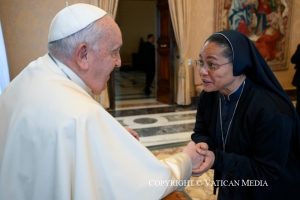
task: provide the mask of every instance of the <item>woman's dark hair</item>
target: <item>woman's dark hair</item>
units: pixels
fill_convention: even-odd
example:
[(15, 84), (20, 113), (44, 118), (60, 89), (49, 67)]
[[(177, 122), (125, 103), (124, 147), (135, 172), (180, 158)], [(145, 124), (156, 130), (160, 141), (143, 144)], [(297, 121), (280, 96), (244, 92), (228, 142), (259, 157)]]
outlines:
[(225, 37), (220, 34), (213, 34), (205, 41), (208, 42), (213, 42), (224, 48), (223, 55), (225, 58), (229, 58), (227, 59), (231, 61), (233, 60), (233, 54), (230, 43), (229, 43)]

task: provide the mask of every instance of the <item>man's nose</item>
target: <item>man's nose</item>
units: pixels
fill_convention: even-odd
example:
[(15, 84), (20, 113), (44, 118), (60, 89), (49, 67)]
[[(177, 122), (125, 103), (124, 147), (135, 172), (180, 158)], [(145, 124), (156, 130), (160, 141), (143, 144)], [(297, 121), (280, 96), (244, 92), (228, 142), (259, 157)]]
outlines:
[(116, 69), (117, 68), (121, 67), (121, 58), (119, 54), (118, 57), (116, 59), (115, 64)]

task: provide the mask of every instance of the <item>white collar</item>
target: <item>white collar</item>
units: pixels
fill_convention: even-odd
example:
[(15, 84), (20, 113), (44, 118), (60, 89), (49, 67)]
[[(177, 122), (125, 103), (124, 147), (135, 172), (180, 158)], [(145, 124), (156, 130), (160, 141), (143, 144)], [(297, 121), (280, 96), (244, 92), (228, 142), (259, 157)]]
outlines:
[(49, 53), (48, 54), (49, 56), (61, 71), (65, 74), (67, 78), (75, 83), (83, 89), (89, 94), (92, 96), (95, 96), (92, 93), (91, 89), (87, 86), (84, 82), (74, 71), (64, 64), (57, 59)]

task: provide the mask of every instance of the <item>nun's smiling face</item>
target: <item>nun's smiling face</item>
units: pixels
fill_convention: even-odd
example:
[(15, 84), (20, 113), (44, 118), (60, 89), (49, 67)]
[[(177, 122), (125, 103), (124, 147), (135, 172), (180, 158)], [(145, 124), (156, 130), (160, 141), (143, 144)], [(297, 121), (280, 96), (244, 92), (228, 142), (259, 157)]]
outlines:
[(235, 84), (237, 77), (233, 75), (233, 66), (230, 60), (224, 56), (223, 52), (225, 48), (214, 42), (209, 42), (209, 41), (204, 44), (199, 56), (199, 61), (197, 61), (197, 64), (203, 85), (204, 86), (203, 90), (207, 92), (218, 91), (225, 95), (230, 94), (235, 88)]

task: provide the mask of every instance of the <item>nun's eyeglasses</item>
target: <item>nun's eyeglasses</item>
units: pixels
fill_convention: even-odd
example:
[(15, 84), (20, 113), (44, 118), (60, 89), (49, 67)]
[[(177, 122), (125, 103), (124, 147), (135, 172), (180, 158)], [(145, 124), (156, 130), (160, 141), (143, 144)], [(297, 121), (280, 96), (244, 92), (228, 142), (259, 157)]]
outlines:
[(204, 69), (204, 68), (208, 70), (209, 71), (214, 71), (218, 70), (221, 66), (231, 63), (231, 61), (226, 63), (220, 64), (212, 63), (210, 62), (206, 63), (202, 60), (195, 60), (196, 66), (200, 68), (200, 69)]

